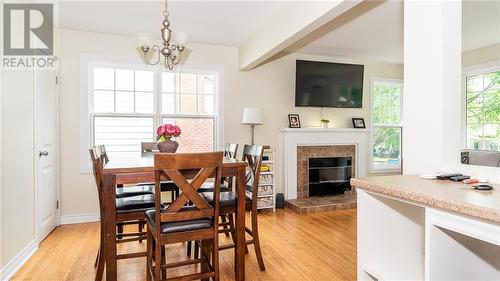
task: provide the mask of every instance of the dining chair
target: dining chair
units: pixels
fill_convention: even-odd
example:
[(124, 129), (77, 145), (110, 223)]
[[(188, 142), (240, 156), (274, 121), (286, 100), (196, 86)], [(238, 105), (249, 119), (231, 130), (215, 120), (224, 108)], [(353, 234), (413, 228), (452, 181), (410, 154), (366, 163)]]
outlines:
[[(120, 184), (116, 190), (116, 198), (120, 198), (139, 195), (150, 194), (154, 193), (154, 184), (146, 184), (144, 185), (138, 185), (122, 187), (124, 186)], [(100, 163), (103, 167), (109, 162), (109, 158), (106, 150), (105, 145), (99, 145), (95, 147), (97, 152), (101, 155), (101, 159), (99, 159)], [(92, 152), (91, 157), (92, 159)]]
[(159, 152), (159, 150), (156, 142), (141, 142), (141, 157), (150, 156), (155, 155), (153, 154)]
[[(116, 198), (123, 198), (127, 197), (134, 196), (149, 194), (154, 194), (154, 184), (150, 183), (151, 184), (142, 184), (130, 186), (117, 185), (116, 194)], [(100, 163), (103, 167), (109, 162), (109, 158), (106, 150), (105, 145), (99, 145), (95, 147), (101, 156)], [(118, 232), (117, 238), (122, 239), (121, 233), (123, 233), (124, 226), (131, 223), (125, 222), (117, 224), (117, 234)], [(145, 224), (145, 219), (138, 224), (138, 232), (142, 232), (144, 228)], [(142, 242), (141, 238), (138, 242)], [(97, 258), (96, 263), (97, 265)]]
[[(154, 154), (154, 171), (157, 208), (146, 212), (146, 216), (148, 225), (147, 232), (147, 280), (192, 280), (199, 279), (206, 280), (210, 277), (214, 280), (219, 280), (218, 231), (219, 199), (221, 178), (223, 158), (223, 152), (213, 152), (209, 153), (175, 154)], [(190, 241), (201, 240), (201, 254), (199, 258), (170, 262), (165, 258), (167, 253), (162, 251), (165, 245)], [(161, 210), (161, 180), (172, 180), (182, 192), (165, 210)], [(201, 264), (199, 272), (173, 277), (167, 276), (167, 269), (194, 264)], [(215, 204), (209, 204), (197, 190), (208, 179), (213, 179)], [(193, 177), (185, 176), (192, 173)]]
[[(237, 155), (238, 148), (238, 144), (230, 143), (225, 143), (224, 152), (224, 158), (236, 159)], [(220, 191), (227, 191), (232, 190), (233, 183), (234, 181), (233, 177), (227, 177), (223, 178), (222, 177)], [(221, 221), (220, 226), (226, 230), (230, 230), (229, 224), (234, 223), (229, 219), (233, 219), (225, 215), (220, 216)], [(201, 186), (198, 190), (198, 192), (213, 192), (213, 186), (210, 182)], [(191, 257), (192, 251), (192, 242), (187, 242), (187, 255)], [(198, 257), (198, 252), (199, 251), (195, 250), (195, 257)], [(229, 238), (230, 233), (226, 231), (225, 234)]]
[(225, 143), (224, 153), (224, 157), (234, 159), (236, 159), (237, 156), (238, 144), (230, 143)]
[[(236, 159), (238, 144), (226, 143), (225, 145), (224, 152), (224, 156), (225, 158)], [(231, 178), (226, 177), (221, 180), (221, 191), (227, 191), (231, 189), (233, 184), (233, 180), (231, 176)], [(198, 190), (198, 192), (202, 192), (213, 191), (213, 185), (209, 184), (203, 184)]]
[[(142, 231), (140, 225), (145, 223), (145, 212), (155, 207), (155, 194), (143, 194), (139, 195), (116, 198), (116, 212), (114, 217), (116, 218), (114, 225), (118, 226), (128, 224), (135, 224), (139, 225), (139, 231), (136, 233), (128, 233), (118, 232), (122, 236), (126, 239), (116, 239), (113, 243), (123, 243), (146, 240), (146, 232)], [(100, 213), (100, 244), (95, 265), (97, 268), (95, 280), (102, 280), (105, 263), (105, 246), (106, 241), (105, 236), (106, 230), (105, 228), (106, 222), (109, 218), (105, 215), (105, 207), (102, 181), (103, 169), (107, 156), (103, 147), (95, 147), (89, 150), (92, 162), (93, 172), (98, 194)], [(137, 257), (146, 256), (146, 252), (141, 252), (137, 253), (130, 253), (117, 255), (117, 259), (135, 258)]]
[[(263, 146), (245, 145), (243, 151), (242, 160), (247, 162), (246, 186), (245, 187), (247, 192), (246, 203), (246, 211), (249, 211), (251, 215), (251, 229), (245, 226), (245, 232), (250, 235), (251, 239), (246, 241), (245, 245), (252, 244), (254, 245), (257, 260), (261, 271), (265, 271), (265, 267), (261, 251), (258, 227), (257, 205), (258, 201), (258, 190), (261, 166), (264, 147)], [(233, 216), (236, 212), (237, 191), (222, 191), (219, 197), (220, 215), (225, 215), (229, 218), (228, 229), (222, 227), (219, 229), (219, 233), (225, 233), (229, 232), (233, 238), (233, 244), (222, 245), (218, 248), (221, 250), (229, 249), (235, 247), (235, 230)], [(202, 194), (205, 199), (211, 204), (217, 201), (216, 196), (216, 191), (212, 192), (203, 192)], [(199, 249), (199, 243), (195, 242), (195, 256)]]
[[(159, 150), (156, 142), (141, 142), (141, 157), (150, 157), (154, 156), (155, 153), (159, 153)], [(170, 192), (171, 196), (171, 201), (172, 203), (175, 199), (175, 198), (179, 196), (179, 189), (173, 182), (169, 181), (165, 181), (161, 183), (161, 191), (164, 192)], [(154, 186), (154, 184), (152, 183), (145, 183), (145, 185), (150, 185)]]

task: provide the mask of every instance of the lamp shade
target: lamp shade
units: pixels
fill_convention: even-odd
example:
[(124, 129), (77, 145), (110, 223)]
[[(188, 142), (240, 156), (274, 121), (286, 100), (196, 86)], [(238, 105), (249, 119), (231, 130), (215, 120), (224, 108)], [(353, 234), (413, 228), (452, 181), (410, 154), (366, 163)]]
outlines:
[(244, 108), (243, 112), (242, 123), (245, 124), (262, 124), (262, 117), (260, 108)]

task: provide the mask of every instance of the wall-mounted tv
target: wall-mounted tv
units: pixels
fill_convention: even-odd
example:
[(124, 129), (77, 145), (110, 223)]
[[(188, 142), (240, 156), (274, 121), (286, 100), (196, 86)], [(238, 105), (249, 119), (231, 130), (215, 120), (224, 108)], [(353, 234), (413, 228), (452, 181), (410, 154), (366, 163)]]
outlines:
[(364, 65), (322, 62), (298, 60), (296, 62), (296, 76), (295, 85), (296, 89), (295, 96), (295, 106), (310, 107), (326, 107), (349, 108), (362, 108)]

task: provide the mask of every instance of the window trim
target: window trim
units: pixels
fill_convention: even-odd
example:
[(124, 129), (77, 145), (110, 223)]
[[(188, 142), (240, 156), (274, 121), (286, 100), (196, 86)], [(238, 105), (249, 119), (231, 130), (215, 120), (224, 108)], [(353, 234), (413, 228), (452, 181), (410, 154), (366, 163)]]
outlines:
[[(390, 78), (380, 77), (372, 77), (370, 83), (370, 131), (369, 158), (368, 158), (370, 162), (369, 167), (369, 171), (371, 174), (384, 173), (397, 173), (402, 171), (403, 159), (402, 155), (403, 145), (402, 141), (403, 127), (403, 120), (404, 114), (403, 109), (404, 87), (404, 81), (401, 79)], [(393, 168), (386, 167), (380, 168), (375, 168), (374, 163), (374, 159), (373, 154), (375, 127), (400, 128), (401, 132), (400, 137), (400, 163), (399, 167)], [(376, 83), (378, 83), (395, 86), (400, 88), (400, 125), (388, 124), (375, 124), (373, 107), (374, 103), (374, 98), (373, 91)]]
[[(94, 135), (93, 122), (94, 116), (150, 117), (154, 117), (154, 123), (153, 134), (159, 124), (164, 117), (191, 118), (213, 118), (215, 132), (214, 137), (214, 150), (220, 150), (223, 146), (224, 133), (223, 128), (223, 104), (224, 66), (219, 64), (207, 64), (189, 63), (176, 66), (176, 72), (184, 72), (196, 74), (210, 74), (216, 77), (215, 81), (214, 106), (215, 111), (213, 115), (171, 114), (163, 114), (161, 111), (161, 100), (159, 96), (161, 84), (161, 73), (166, 70), (161, 65), (155, 66), (148, 66), (138, 57), (130, 58), (98, 55), (92, 54), (82, 54), (80, 57), (80, 163), (80, 173), (84, 174), (91, 173), (90, 157), (87, 149), (93, 145)], [(93, 113), (93, 95), (90, 93), (93, 88), (93, 68), (98, 67), (121, 69), (130, 69), (154, 71), (155, 75), (154, 101), (154, 105), (156, 112), (151, 114), (145, 113)]]
[(461, 96), (461, 132), (462, 138), (461, 149), (467, 149), (467, 87), (467, 77), (471, 76), (480, 75), (491, 72), (500, 71), (500, 60), (484, 63), (471, 65), (462, 67)]

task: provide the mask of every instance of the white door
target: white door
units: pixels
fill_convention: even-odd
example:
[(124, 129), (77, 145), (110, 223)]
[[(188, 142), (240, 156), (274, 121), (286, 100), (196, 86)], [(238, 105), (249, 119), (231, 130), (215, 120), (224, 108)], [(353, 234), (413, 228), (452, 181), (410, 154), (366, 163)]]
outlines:
[(56, 80), (57, 76), (56, 72), (51, 70), (36, 70), (34, 77), (35, 77), (34, 90), (36, 105), (35, 149), (37, 162), (36, 189), (36, 202), (37, 240), (39, 242), (43, 240), (58, 224), (59, 194), (59, 172), (58, 163), (59, 159), (58, 154), (59, 150), (58, 143), (58, 126), (59, 122), (58, 105), (58, 88)]

